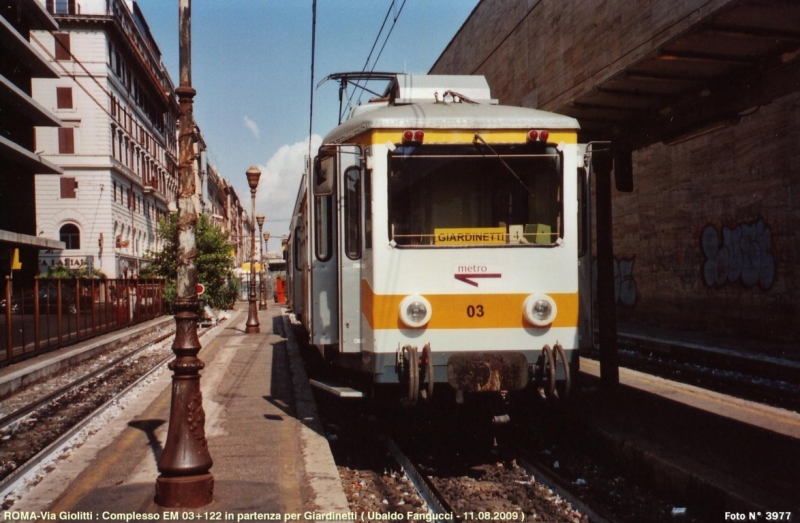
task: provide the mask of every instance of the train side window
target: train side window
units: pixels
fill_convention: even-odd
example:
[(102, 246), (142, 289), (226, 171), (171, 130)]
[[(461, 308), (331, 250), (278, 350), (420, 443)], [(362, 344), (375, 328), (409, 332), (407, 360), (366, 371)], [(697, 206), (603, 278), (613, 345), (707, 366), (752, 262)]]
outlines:
[(579, 257), (583, 257), (586, 253), (588, 241), (587, 240), (587, 218), (588, 203), (586, 170), (579, 167), (578, 172), (577, 188), (578, 192), (578, 245)]
[(315, 253), (318, 260), (322, 261), (326, 261), (330, 259), (332, 255), (332, 214), (331, 195), (315, 196), (314, 228), (315, 246)]
[(362, 181), (363, 191), (364, 221), (364, 249), (372, 249), (372, 206), (371, 183), (371, 171), (366, 171)]
[(300, 248), (301, 231), (301, 227), (299, 224), (295, 229), (292, 244), (292, 256), (294, 259), (294, 268), (298, 271), (302, 270), (302, 263)]
[(325, 157), (317, 157), (315, 161), (314, 170), (314, 195), (329, 195), (333, 193), (333, 188), (335, 168), (334, 156), (327, 156)]
[(355, 260), (361, 258), (361, 171), (357, 166), (352, 166), (347, 169), (344, 174), (344, 237), (345, 251), (348, 258)]

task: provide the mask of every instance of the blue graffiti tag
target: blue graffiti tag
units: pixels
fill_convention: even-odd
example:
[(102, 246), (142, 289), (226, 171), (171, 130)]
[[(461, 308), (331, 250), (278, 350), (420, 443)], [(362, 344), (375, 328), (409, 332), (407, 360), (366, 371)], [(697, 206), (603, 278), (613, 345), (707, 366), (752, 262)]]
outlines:
[(747, 287), (758, 285), (765, 290), (771, 288), (775, 278), (775, 259), (771, 251), (771, 229), (760, 218), (755, 224), (740, 224), (734, 229), (722, 228), (722, 242), (716, 229), (713, 225), (707, 225), (701, 234), (701, 247), (706, 259), (703, 266), (703, 280), (710, 287), (720, 287), (728, 283), (740, 283)]

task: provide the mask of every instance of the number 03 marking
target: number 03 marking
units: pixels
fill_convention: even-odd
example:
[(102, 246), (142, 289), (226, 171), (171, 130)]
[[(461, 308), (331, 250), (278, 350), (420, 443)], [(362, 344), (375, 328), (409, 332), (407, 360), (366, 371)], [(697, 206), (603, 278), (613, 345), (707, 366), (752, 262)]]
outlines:
[(471, 318), (476, 317), (484, 317), (484, 310), (483, 305), (478, 305), (474, 306), (470, 304), (467, 308), (467, 316)]

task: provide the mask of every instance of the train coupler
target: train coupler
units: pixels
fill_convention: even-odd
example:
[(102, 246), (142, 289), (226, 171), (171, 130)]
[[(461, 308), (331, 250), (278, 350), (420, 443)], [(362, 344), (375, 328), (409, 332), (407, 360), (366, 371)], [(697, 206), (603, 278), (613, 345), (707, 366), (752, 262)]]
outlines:
[(524, 389), (528, 382), (528, 363), (525, 355), (519, 352), (499, 352), (481, 352), (453, 354), (448, 360), (447, 367), (449, 384), (457, 391), (468, 392), (495, 392)]

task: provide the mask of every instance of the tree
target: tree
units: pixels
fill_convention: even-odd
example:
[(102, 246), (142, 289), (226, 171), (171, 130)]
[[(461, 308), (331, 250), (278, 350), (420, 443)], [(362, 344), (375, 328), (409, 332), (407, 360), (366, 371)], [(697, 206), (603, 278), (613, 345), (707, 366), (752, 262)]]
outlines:
[[(209, 221), (207, 215), (200, 215), (196, 224), (197, 272), (197, 281), (205, 286), (204, 296), (213, 308), (231, 308), (237, 296), (231, 295), (229, 282), (233, 276), (232, 269), (234, 260), (228, 240), (228, 233)], [(142, 277), (160, 277), (167, 280), (167, 299), (174, 303), (178, 253), (177, 238), (177, 214), (171, 214), (168, 219), (159, 221), (157, 233), (163, 241), (163, 248), (159, 251), (148, 251), (144, 257), (150, 262), (141, 272)]]

